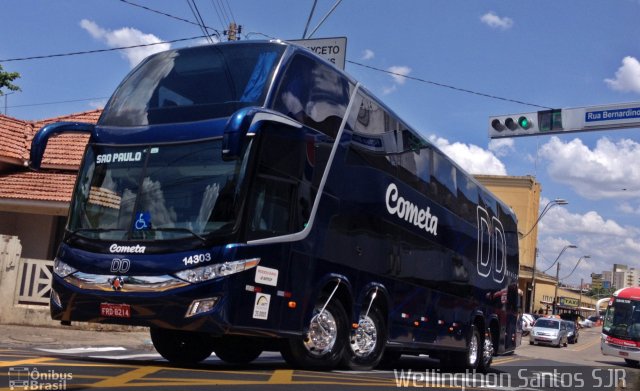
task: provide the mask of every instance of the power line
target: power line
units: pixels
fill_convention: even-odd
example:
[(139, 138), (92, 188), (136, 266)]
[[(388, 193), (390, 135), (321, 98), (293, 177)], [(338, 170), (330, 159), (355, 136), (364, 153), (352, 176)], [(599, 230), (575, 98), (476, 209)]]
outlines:
[(229, 15), (230, 15), (232, 21), (235, 22), (236, 22), (235, 17), (231, 9), (231, 7), (228, 1), (229, 0), (224, 0), (229, 11)]
[(194, 37), (184, 38), (153, 43), (119, 47), (104, 49), (91, 50), (65, 53), (44, 55), (25, 57), (18, 58), (0, 59), (0, 63), (5, 62), (25, 61), (26, 60), (42, 59), (58, 57), (62, 57), (78, 55), (107, 52), (120, 50), (124, 50), (142, 47), (152, 46), (161, 44), (181, 42), (184, 41), (193, 40), (205, 37), (206, 36), (196, 36)]
[(214, 43), (213, 41), (209, 36), (203, 19), (198, 9), (194, 0), (187, 0), (187, 3), (197, 21), (200, 28), (209, 43)]
[[(122, 2), (129, 5), (143, 9), (158, 14), (177, 20), (191, 24), (191, 25), (200, 26), (199, 23), (180, 17), (161, 11), (145, 6), (141, 5), (125, 0), (119, 0)], [(216, 29), (208, 26), (204, 26), (208, 29), (214, 31), (220, 39), (220, 32)]]
[(550, 107), (544, 106), (532, 103), (522, 101), (479, 92), (471, 90), (461, 88), (441, 83), (423, 79), (374, 67), (353, 61), (347, 59), (346, 62), (366, 68), (385, 73), (406, 78), (412, 80), (421, 82), (437, 86), (454, 90), (459, 92), (463, 92), (476, 95), (493, 99), (499, 100), (546, 109), (553, 109)]
[(19, 105), (7, 106), (7, 108), (13, 108), (28, 107), (37, 106), (48, 105), (66, 103), (70, 103), (77, 102), (94, 100), (107, 99), (110, 97), (106, 96), (105, 97), (85, 98), (81, 99), (67, 100), (61, 101), (45, 102), (29, 104), (23, 104)]
[(214, 8), (215, 11), (219, 21), (223, 26), (227, 26), (228, 25), (228, 21), (225, 21), (225, 20), (222, 15), (218, 5), (215, 1), (216, 0), (211, 0), (211, 3)]

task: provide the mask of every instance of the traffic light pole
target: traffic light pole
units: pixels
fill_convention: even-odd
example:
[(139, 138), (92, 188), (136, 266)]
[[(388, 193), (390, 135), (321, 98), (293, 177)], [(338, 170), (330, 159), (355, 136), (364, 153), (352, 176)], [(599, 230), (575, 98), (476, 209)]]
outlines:
[(544, 110), (535, 112), (495, 116), (489, 117), (489, 138), (503, 138), (579, 132), (631, 128), (640, 127), (640, 102), (629, 102), (620, 104), (593, 106), (577, 108)]

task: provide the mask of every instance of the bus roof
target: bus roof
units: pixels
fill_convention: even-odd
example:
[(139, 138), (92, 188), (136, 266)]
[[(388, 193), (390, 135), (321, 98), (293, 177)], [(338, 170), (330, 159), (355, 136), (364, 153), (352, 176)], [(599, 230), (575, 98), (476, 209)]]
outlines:
[(623, 288), (616, 291), (613, 295), (614, 297), (619, 298), (627, 299), (640, 300), (640, 287), (626, 287), (628, 288)]

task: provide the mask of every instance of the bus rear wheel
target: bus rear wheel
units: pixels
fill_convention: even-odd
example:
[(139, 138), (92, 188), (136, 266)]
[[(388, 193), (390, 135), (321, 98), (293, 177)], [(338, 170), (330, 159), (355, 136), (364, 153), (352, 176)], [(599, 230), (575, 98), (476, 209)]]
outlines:
[(292, 366), (297, 368), (329, 370), (337, 366), (341, 359), (347, 343), (347, 315), (341, 303), (336, 300), (329, 301), (323, 311), (322, 310), (327, 298), (321, 298), (316, 305), (308, 327), (308, 331), (303, 338), (292, 338), (286, 341), (281, 350), (282, 355), (286, 362)]
[(172, 363), (183, 364), (194, 364), (204, 360), (210, 356), (213, 350), (212, 340), (208, 334), (158, 328), (150, 328), (150, 334), (153, 345), (160, 355)]
[(349, 342), (343, 353), (342, 364), (349, 369), (358, 370), (369, 370), (377, 366), (380, 362), (383, 356), (386, 337), (386, 333), (385, 324), (382, 316), (377, 308), (372, 308), (368, 314), (363, 314), (359, 320), (358, 328), (352, 331)]
[(247, 337), (235, 336), (224, 336), (213, 340), (213, 351), (220, 360), (233, 364), (247, 364), (259, 357), (262, 352), (262, 347), (253, 339)]

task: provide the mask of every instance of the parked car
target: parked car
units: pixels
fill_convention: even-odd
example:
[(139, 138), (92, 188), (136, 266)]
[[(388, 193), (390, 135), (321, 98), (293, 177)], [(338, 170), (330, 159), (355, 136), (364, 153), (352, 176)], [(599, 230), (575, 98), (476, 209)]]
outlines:
[(530, 345), (539, 344), (547, 344), (559, 347), (568, 345), (567, 327), (565, 321), (557, 318), (538, 318), (536, 321), (530, 335)]
[(578, 322), (580, 327), (586, 328), (597, 327), (601, 325), (602, 325), (602, 316), (593, 315), (579, 322)]
[(568, 343), (574, 344), (578, 342), (579, 333), (578, 328), (575, 321), (569, 321), (565, 320), (564, 322), (565, 322), (567, 330), (567, 337)]
[(535, 319), (533, 315), (532, 314), (524, 313), (521, 318), (522, 324), (523, 336), (525, 336), (529, 334), (533, 327), (534, 322), (535, 324)]

